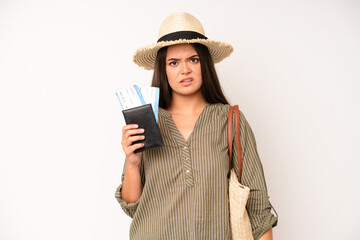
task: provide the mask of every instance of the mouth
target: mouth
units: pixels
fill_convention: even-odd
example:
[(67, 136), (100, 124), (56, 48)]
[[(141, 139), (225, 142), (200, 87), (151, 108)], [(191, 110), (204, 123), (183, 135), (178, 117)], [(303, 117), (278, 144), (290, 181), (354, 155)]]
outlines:
[(184, 83), (193, 81), (193, 79), (191, 78), (186, 78), (188, 79), (184, 79), (180, 81), (180, 83)]

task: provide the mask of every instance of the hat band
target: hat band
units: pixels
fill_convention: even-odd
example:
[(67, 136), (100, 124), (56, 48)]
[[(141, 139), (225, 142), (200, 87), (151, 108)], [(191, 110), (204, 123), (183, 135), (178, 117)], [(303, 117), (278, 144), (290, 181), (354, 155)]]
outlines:
[(157, 43), (158, 42), (165, 41), (173, 41), (181, 39), (191, 40), (192, 39), (206, 39), (208, 38), (198, 32), (190, 31), (178, 31), (180, 32), (175, 32), (167, 34), (158, 39)]

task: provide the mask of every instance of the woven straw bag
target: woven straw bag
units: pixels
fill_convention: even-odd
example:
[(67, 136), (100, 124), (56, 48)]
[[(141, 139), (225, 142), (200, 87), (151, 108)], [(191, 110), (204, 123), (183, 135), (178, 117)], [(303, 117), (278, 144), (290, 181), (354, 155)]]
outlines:
[(233, 168), (228, 175), (229, 179), (229, 194), (230, 216), (230, 224), (232, 236), (232, 240), (253, 240), (252, 230), (251, 225), (246, 207), (246, 204), (249, 196), (250, 190), (249, 188), (241, 184), (240, 181), (242, 170), (242, 156), (240, 142), (240, 135), (239, 112), (238, 105), (230, 106), (228, 117), (228, 141), (230, 164), (231, 169), (232, 150), (232, 129), (233, 109), (235, 109), (235, 123), (236, 141), (236, 145), (238, 161), (239, 178), (238, 180)]

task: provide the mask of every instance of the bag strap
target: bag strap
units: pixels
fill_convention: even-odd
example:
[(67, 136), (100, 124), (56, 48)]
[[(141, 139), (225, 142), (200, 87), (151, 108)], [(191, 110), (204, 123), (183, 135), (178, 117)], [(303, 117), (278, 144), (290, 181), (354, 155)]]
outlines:
[(228, 178), (230, 177), (230, 173), (232, 156), (232, 129), (233, 109), (235, 109), (235, 119), (236, 147), (237, 151), (238, 169), (239, 174), (238, 172), (239, 183), (241, 178), (242, 170), (242, 154), (241, 150), (240, 133), (240, 129), (239, 110), (238, 105), (230, 106), (230, 107), (228, 115), (228, 138), (229, 158), (229, 167)]
[[(229, 157), (230, 161), (229, 163), (229, 167), (228, 178), (230, 178), (231, 163), (232, 155), (232, 123), (233, 109), (235, 109), (235, 124), (236, 142), (237, 156), (238, 160), (239, 178), (239, 184), (242, 172), (242, 157), (241, 148), (240, 135), (239, 112), (238, 105), (230, 106), (230, 107), (228, 115), (228, 139)], [(275, 209), (271, 204), (269, 201), (271, 207), (274, 211), (277, 217), (278, 217), (278, 215)], [(239, 186), (242, 187), (243, 189), (243, 186)]]

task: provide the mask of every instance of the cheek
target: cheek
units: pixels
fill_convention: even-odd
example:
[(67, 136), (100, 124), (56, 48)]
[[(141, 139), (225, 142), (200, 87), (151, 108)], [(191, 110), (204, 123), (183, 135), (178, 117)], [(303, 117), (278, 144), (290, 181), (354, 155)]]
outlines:
[(166, 73), (168, 81), (169, 84), (172, 89), (172, 84), (174, 80), (174, 71), (173, 71), (168, 67), (166, 67)]
[(201, 66), (199, 63), (194, 70), (194, 71), (196, 74), (198, 78), (202, 79)]
[(166, 75), (168, 79), (171, 79), (171, 73), (169, 69), (168, 68), (167, 66), (166, 68)]
[(173, 68), (172, 70), (167, 64), (166, 69), (166, 74), (168, 78), (168, 79), (173, 78), (174, 72)]

